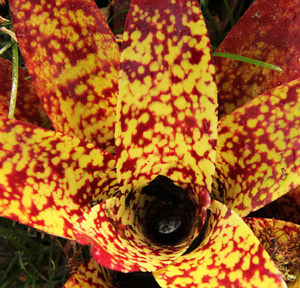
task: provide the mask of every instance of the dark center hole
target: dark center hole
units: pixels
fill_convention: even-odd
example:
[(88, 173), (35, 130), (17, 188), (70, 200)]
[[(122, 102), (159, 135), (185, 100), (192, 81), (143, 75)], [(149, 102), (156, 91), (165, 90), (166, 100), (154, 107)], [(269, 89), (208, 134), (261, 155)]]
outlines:
[(143, 188), (142, 193), (144, 193), (151, 197), (151, 201), (146, 210), (145, 216), (142, 220), (142, 227), (144, 235), (154, 244), (161, 246), (174, 246), (179, 244), (185, 240), (189, 236), (194, 225), (195, 215), (195, 207), (193, 202), (188, 197), (188, 192), (176, 185), (168, 178), (164, 176), (159, 176), (152, 181), (151, 181), (149, 185)]
[(176, 211), (168, 211), (168, 213), (164, 213), (158, 221), (158, 223), (156, 229), (158, 232), (159, 233), (163, 234), (167, 234), (175, 232), (180, 227), (182, 223), (181, 218), (180, 216), (174, 213)]

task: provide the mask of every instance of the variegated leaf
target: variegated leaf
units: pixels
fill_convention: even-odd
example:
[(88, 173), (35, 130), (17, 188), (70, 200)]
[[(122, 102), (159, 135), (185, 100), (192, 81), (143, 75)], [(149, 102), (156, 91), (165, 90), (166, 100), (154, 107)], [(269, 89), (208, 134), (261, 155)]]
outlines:
[(236, 213), (217, 201), (213, 201), (211, 208), (211, 214), (205, 234), (204, 239), (200, 246), (190, 253), (178, 258), (174, 263), (164, 268), (153, 273), (160, 286), (164, 288), (190, 288), (194, 287), (217, 288), (237, 287), (242, 288), (268, 287), (281, 288), (287, 287), (280, 274), (269, 256), (251, 230)]
[(114, 150), (114, 143), (113, 136), (114, 130), (116, 98), (118, 86), (119, 52), (118, 46), (112, 34), (94, 1), (88, 0), (83, 2), (78, 0), (49, 0), (45, 1), (29, 0), (11, 1), (10, 6), (15, 31), (19, 42), (19, 46), (36, 89), (52, 122), (54, 128), (59, 132), (73, 136), (85, 141), (96, 144), (97, 146), (110, 152)]
[(211, 58), (211, 51), (204, 20), (199, 5), (196, 0), (182, 1), (146, 1), (136, 0), (131, 2), (131, 9), (128, 15), (121, 58), (120, 95), (118, 99), (116, 134), (116, 148), (118, 176), (118, 180), (123, 190), (129, 192), (133, 186), (140, 188), (160, 174), (168, 177), (179, 184), (194, 183), (201, 185), (210, 191), (212, 176), (214, 169), (217, 119), (216, 112), (216, 86), (214, 80), (214, 68)]
[(276, 88), (268, 93), (261, 95), (224, 118), (219, 123), (219, 134), (217, 148), (216, 172), (214, 182), (214, 195), (224, 203), (230, 207), (241, 216), (245, 216), (252, 211), (260, 208), (297, 187), (300, 183), (300, 80), (298, 79)]
[[(40, 100), (37, 95), (35, 89), (30, 80), (24, 79), (30, 75), (27, 72), (21, 68), (19, 68), (18, 75), (18, 88), (16, 108), (14, 113), (15, 119), (19, 120), (36, 125), (46, 128), (50, 128), (50, 123), (47, 115), (45, 111), (40, 102)], [(1, 81), (0, 90), (0, 117), (7, 117), (8, 115), (10, 99), (12, 82), (12, 63), (0, 57), (0, 77)]]
[(115, 193), (118, 189), (115, 170), (115, 158), (110, 154), (100, 150), (92, 144), (80, 140), (60, 133), (44, 129), (21, 122), (0, 117), (0, 215), (14, 220), (49, 233), (68, 238), (73, 238), (73, 223), (86, 211), (91, 207), (91, 201), (104, 201)]
[(214, 57), (214, 62), (216, 66), (216, 77), (218, 89), (219, 112), (219, 116), (222, 117), (228, 114), (257, 96), (270, 90), (280, 85), (300, 77), (299, 63), (300, 53), (300, 33), (298, 28), (300, 24), (300, 8), (299, 1), (295, 0), (288, 1), (282, 0), (256, 0), (250, 7), (228, 35), (217, 50), (216, 52), (226, 52), (260, 60), (277, 66), (281, 68), (282, 72), (277, 71), (221, 57)]

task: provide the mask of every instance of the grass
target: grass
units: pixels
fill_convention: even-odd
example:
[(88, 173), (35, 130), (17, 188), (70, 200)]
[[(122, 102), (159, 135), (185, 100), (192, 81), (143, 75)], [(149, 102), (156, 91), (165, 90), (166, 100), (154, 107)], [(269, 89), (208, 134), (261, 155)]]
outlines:
[[(11, 287), (9, 288), (18, 287), (62, 287), (75, 268), (74, 266), (89, 258), (89, 254), (88, 247), (81, 247), (73, 241), (61, 238), (41, 232), (29, 227), (10, 220), (5, 218), (0, 218), (0, 250), (0, 288)], [(80, 255), (77, 251), (81, 251)]]
[(0, 288), (11, 287), (62, 287), (68, 276), (66, 266), (69, 258), (64, 255), (62, 247), (65, 245), (67, 240), (62, 239), (39, 232), (33, 229), (4, 218), (0, 218), (0, 233), (2, 237), (0, 240)]

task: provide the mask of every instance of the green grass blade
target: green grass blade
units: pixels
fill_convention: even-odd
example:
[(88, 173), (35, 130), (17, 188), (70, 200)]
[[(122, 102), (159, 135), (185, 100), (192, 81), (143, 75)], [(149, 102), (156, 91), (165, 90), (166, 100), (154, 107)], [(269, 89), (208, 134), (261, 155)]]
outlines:
[(125, 9), (121, 10), (114, 14), (107, 22), (109, 24), (114, 18), (123, 13), (125, 13), (129, 12), (129, 9)]
[(225, 6), (227, 12), (229, 16), (231, 27), (232, 29), (234, 25), (235, 20), (234, 22), (233, 16), (231, 12), (231, 10), (227, 0), (223, 0), (223, 2)]
[(52, 271), (51, 272), (49, 276), (49, 282), (48, 286), (49, 288), (53, 287), (53, 279), (55, 275), (57, 267), (59, 267), (59, 263), (61, 255), (61, 250), (58, 251), (53, 267), (54, 266)]
[(0, 23), (0, 27), (3, 27), (12, 25), (12, 21), (7, 21)]
[(231, 59), (259, 66), (266, 68), (271, 69), (278, 71), (282, 71), (282, 69), (281, 68), (271, 64), (258, 60), (242, 56), (234, 54), (228, 53), (219, 52), (215, 52), (214, 54), (213, 52), (213, 56), (218, 57), (222, 57)]
[(113, 30), (113, 34), (119, 34), (124, 32), (124, 28), (123, 27), (115, 30)]
[(8, 118), (13, 119), (14, 119), (14, 115), (16, 104), (17, 95), (18, 79), (18, 44), (15, 42), (12, 46), (12, 81), (11, 96), (10, 100), (9, 109)]
[(15, 42), (13, 41), (8, 42), (5, 46), (3, 46), (0, 50), (0, 55), (7, 51)]
[(26, 254), (29, 258), (30, 260), (32, 256), (30, 252), (23, 244), (18, 241), (17, 241), (11, 237), (7, 236), (6, 235), (6, 239), (10, 241), (11, 243), (15, 245)]
[(23, 271), (28, 275), (28, 277), (32, 278), (32, 274), (31, 276), (30, 272), (28, 272), (23, 262), (23, 261), (20, 250), (18, 252), (19, 263), (20, 267), (22, 270)]
[(31, 282), (31, 278), (28, 277), (23, 287), (24, 288), (28, 288), (32, 286), (29, 286)]
[(35, 241), (30, 238), (35, 237), (35, 238), (37, 237), (31, 234), (26, 233), (17, 229), (15, 229), (15, 230), (3, 227), (0, 226), (0, 235), (3, 237), (10, 237), (14, 236), (20, 238), (20, 237), (29, 244), (37, 248), (37, 249), (41, 249), (39, 244)]
[(245, 3), (244, 2), (246, 1), (242, 0), (240, 2), (240, 4), (238, 10), (236, 14), (236, 19), (238, 20), (241, 16), (244, 6)]
[(2, 284), (1, 284), (0, 288), (12, 287), (10, 285), (10, 284), (15, 281), (20, 272), (21, 271), (17, 271), (12, 275)]
[(31, 266), (34, 272), (34, 275), (33, 275), (36, 279), (36, 275), (37, 275), (46, 282), (48, 282), (48, 279), (39, 272), (38, 268), (33, 265)]
[(5, 271), (1, 276), (0, 281), (0, 283), (4, 283), (3, 282), (6, 278), (9, 272), (16, 261), (18, 257), (18, 255), (15, 255), (9, 264)]

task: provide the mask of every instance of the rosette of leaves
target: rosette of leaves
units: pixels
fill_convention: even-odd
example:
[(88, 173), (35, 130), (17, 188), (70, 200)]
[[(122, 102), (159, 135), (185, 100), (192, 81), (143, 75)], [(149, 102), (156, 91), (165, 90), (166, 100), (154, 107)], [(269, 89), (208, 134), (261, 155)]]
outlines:
[[(19, 92), (22, 103), (18, 105), (16, 117), (23, 121), (1, 117), (0, 122), (0, 206), (2, 215), (49, 233), (90, 245), (92, 258), (78, 269), (68, 281), (65, 287), (125, 287), (125, 283), (117, 284), (112, 271), (124, 273), (151, 272), (160, 287), (287, 287), (287, 283), (272, 258), (259, 240), (261, 222), (247, 220), (253, 232), (242, 218), (291, 191), (299, 185), (300, 163), (300, 112), (300, 83), (296, 76), (290, 81), (262, 94), (249, 102), (240, 96), (243, 106), (221, 102), (220, 110), (230, 106), (230, 113), (218, 122), (217, 87), (209, 40), (204, 21), (197, 1), (163, 1), (133, 0), (128, 14), (121, 55), (115, 39), (93, 1), (64, 0), (38, 1), (11, 1), (11, 13), (20, 48), (39, 98), (55, 130), (48, 130), (31, 124), (42, 126), (44, 114), (40, 111), (41, 120), (32, 115), (40, 110), (30, 108), (39, 103), (29, 83), (23, 85)], [(231, 78), (241, 77), (243, 83), (258, 76), (256, 72), (235, 74), (234, 66), (217, 64), (220, 95), (225, 88), (231, 87), (233, 95), (239, 95), (239, 85), (232, 85)], [(275, 228), (297, 237), (300, 226), (290, 223), (285, 225), (275, 221)], [(285, 11), (299, 18), (299, 9), (295, 0)], [(264, 50), (269, 43), (262, 37), (257, 48)], [(262, 9), (265, 1), (257, 1), (253, 9)], [(282, 54), (285, 48), (277, 44), (275, 51)], [(282, 1), (273, 1), (272, 8), (282, 5)], [(2, 88), (1, 97), (7, 97), (7, 89)], [(290, 52), (298, 43), (288, 43)], [(3, 116), (8, 106), (2, 105)], [(262, 70), (260, 78), (264, 77), (266, 70)], [(7, 61), (2, 67), (9, 67)], [(300, 285), (297, 281), (290, 285)]]

